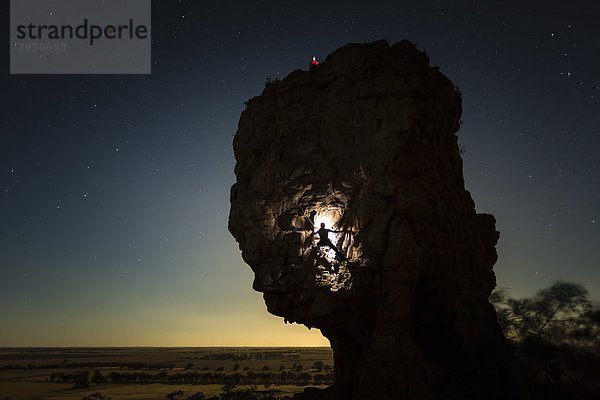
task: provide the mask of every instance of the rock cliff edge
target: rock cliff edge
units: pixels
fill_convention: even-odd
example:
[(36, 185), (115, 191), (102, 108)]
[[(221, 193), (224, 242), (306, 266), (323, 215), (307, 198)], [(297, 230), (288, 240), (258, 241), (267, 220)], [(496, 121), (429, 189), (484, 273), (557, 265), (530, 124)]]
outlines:
[[(497, 258), (495, 247), (499, 237), (493, 215), (476, 213), (474, 203), (464, 184), (457, 134), (462, 113), (460, 92), (438, 69), (430, 66), (428, 56), (406, 40), (390, 46), (385, 40), (367, 44), (350, 44), (335, 51), (313, 71), (296, 70), (282, 80), (270, 83), (260, 95), (249, 100), (241, 116), (234, 142), (236, 183), (232, 186), (229, 229), (239, 244), (243, 259), (255, 271), (254, 289), (263, 293), (268, 311), (289, 321), (320, 329), (330, 341), (335, 361), (335, 385), (322, 393), (307, 391), (303, 398), (360, 399), (457, 399), (501, 397), (508, 349), (495, 318), (495, 311), (488, 299), (496, 284), (493, 266)], [(319, 235), (312, 233), (322, 224), (333, 231), (329, 237), (342, 256), (337, 255), (330, 247), (318, 245)]]

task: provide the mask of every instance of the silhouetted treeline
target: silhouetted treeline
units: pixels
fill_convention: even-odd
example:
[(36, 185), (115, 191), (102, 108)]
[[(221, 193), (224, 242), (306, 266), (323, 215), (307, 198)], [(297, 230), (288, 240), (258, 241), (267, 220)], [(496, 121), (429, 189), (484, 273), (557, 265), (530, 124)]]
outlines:
[[(317, 385), (334, 383), (334, 372), (312, 374), (308, 372), (281, 371), (277, 372), (262, 371), (258, 372), (248, 371), (244, 373), (200, 372), (196, 371), (192, 372), (169, 374), (165, 371), (155, 374), (151, 374), (143, 372), (111, 372), (104, 376), (100, 371), (96, 371), (90, 381), (96, 384), (110, 383), (119, 384), (145, 383), (192, 384), (218, 384), (235, 386), (240, 385), (290, 384), (297, 385), (306, 385), (313, 384)], [(69, 373), (54, 372), (50, 376), (50, 382), (73, 383), (83, 372)]]
[(300, 354), (296, 352), (258, 352), (222, 353), (211, 353), (207, 355), (185, 357), (181, 357), (181, 359), (196, 359), (219, 360), (230, 360), (234, 361), (249, 360), (272, 360), (293, 359), (295, 360), (300, 359)]
[(223, 393), (219, 396), (215, 396), (208, 398), (201, 392), (198, 392), (186, 398), (182, 390), (177, 390), (170, 393), (165, 396), (165, 400), (282, 400), (291, 399), (291, 396), (282, 395), (281, 390), (275, 389), (258, 390), (253, 385), (245, 388), (236, 388), (232, 386), (223, 387)]
[(223, 388), (223, 393), (218, 397), (210, 398), (206, 400), (277, 400), (292, 399), (288, 396), (283, 396), (281, 390), (275, 389), (257, 390), (255, 386), (251, 386), (244, 388)]
[(6, 365), (0, 366), (0, 370), (20, 370), (43, 369), (82, 369), (89, 368), (87, 369), (100, 368), (116, 368), (142, 370), (156, 370), (171, 369), (175, 367), (175, 364), (165, 364), (167, 363), (152, 364), (136, 362), (126, 363), (118, 362), (120, 363), (110, 362), (84, 362), (80, 363), (43, 364), (37, 365), (32, 364), (22, 365)]
[(89, 371), (81, 371), (74, 373), (55, 373), (51, 374), (50, 379), (51, 382), (70, 383), (74, 384), (73, 388), (86, 388), (90, 386)]

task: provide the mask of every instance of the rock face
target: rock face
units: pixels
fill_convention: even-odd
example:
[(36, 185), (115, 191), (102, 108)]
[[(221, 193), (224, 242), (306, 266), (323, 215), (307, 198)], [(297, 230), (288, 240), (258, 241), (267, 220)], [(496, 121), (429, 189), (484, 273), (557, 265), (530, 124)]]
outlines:
[[(239, 243), (243, 259), (255, 271), (254, 289), (262, 292), (269, 312), (293, 322), (320, 329), (333, 346), (335, 365), (335, 385), (320, 396), (339, 399), (468, 399), (481, 394), (491, 399), (503, 391), (497, 386), (502, 384), (507, 347), (495, 319), (494, 307), (487, 300), (496, 283), (493, 266), (497, 258), (495, 246), (499, 237), (493, 215), (476, 213), (471, 195), (464, 188), (461, 157), (455, 133), (460, 129), (461, 95), (450, 80), (429, 64), (428, 56), (406, 40), (390, 46), (385, 40), (367, 44), (351, 44), (334, 51), (315, 71), (294, 71), (281, 81), (270, 82), (261, 95), (248, 101), (234, 140), (236, 183), (232, 186), (229, 230)], [(312, 232), (322, 223), (343, 233), (330, 233), (329, 237), (344, 257), (336, 256), (330, 247), (316, 245), (319, 237)]]

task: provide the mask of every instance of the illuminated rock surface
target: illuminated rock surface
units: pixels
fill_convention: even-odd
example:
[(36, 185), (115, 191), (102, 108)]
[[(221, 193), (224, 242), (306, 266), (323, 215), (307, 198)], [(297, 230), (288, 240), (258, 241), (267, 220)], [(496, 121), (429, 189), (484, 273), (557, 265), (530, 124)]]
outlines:
[[(271, 83), (260, 96), (250, 99), (240, 119), (234, 142), (237, 181), (232, 188), (229, 229), (239, 243), (243, 258), (255, 273), (254, 289), (263, 292), (268, 311), (287, 320), (320, 329), (330, 342), (334, 352), (336, 385), (324, 393), (306, 393), (305, 398), (376, 399), (461, 399), (500, 396), (506, 347), (488, 298), (495, 285), (493, 266), (497, 258), (495, 246), (499, 236), (493, 215), (476, 213), (471, 195), (465, 190), (457, 137), (461, 115), (461, 97), (451, 81), (429, 64), (429, 57), (404, 40), (392, 46), (382, 40), (371, 44), (350, 44), (334, 52), (313, 72), (295, 70), (280, 82)], [(319, 250), (311, 230), (321, 222), (344, 232), (330, 236), (349, 261), (339, 262), (327, 246)], [(309, 213), (318, 212), (313, 221)]]

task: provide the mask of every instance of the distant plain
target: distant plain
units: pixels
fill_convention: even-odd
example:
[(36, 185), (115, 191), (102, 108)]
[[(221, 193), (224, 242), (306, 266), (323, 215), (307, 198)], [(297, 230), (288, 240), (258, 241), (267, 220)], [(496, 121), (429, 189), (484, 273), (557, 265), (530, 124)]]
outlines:
[(180, 390), (184, 392), (183, 399), (201, 391), (207, 398), (220, 394), (227, 383), (238, 388), (253, 386), (258, 390), (277, 389), (284, 395), (300, 392), (307, 386), (325, 387), (333, 382), (333, 355), (330, 348), (230, 348), (149, 348), (0, 348), (0, 400), (24, 400), (32, 399), (55, 400), (80, 400), (99, 392), (111, 400), (140, 399), (164, 399), (167, 394)]

